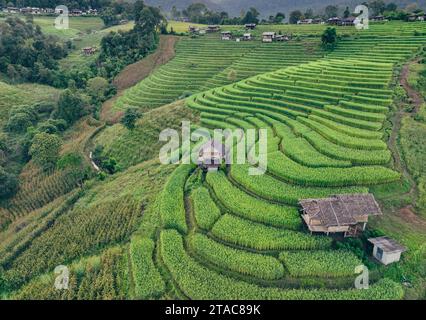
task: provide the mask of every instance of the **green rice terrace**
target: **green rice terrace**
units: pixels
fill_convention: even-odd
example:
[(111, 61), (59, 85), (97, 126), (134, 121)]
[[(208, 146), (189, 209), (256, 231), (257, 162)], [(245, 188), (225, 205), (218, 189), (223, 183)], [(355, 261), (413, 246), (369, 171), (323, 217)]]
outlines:
[[(30, 161), (21, 172), (22, 188), (0, 210), (0, 289), (3, 280), (9, 287), (0, 297), (17, 299), (220, 299), (345, 300), (387, 300), (424, 298), (426, 283), (418, 265), (426, 261), (425, 215), (401, 217), (391, 213), (400, 209), (416, 187), (404, 160), (400, 158), (397, 119), (402, 114), (400, 80), (405, 64), (426, 53), (426, 22), (372, 24), (369, 30), (360, 31), (349, 27), (336, 27), (341, 40), (332, 51), (321, 48), (321, 35), (327, 26), (262, 25), (253, 30), (254, 41), (221, 41), (218, 33), (195, 37), (180, 36), (175, 45), (175, 56), (168, 62), (156, 68), (145, 78), (110, 101), (112, 110), (119, 113), (134, 106), (143, 114), (131, 131), (121, 124), (85, 118), (65, 134), (63, 155), (70, 150), (82, 153), (86, 172), (53, 169), (42, 173)], [(191, 120), (192, 129), (265, 129), (267, 133), (267, 169), (264, 175), (248, 175), (249, 164), (221, 165), (216, 173), (191, 164), (165, 165), (158, 163), (158, 153), (162, 145), (157, 136), (165, 128), (180, 129), (181, 120)], [(370, 236), (388, 235), (408, 248), (398, 263), (385, 267), (373, 259), (360, 239), (345, 239), (310, 232), (301, 216), (299, 201), (354, 193), (373, 193), (382, 208), (383, 216), (371, 217), (366, 232)], [(84, 175), (96, 176), (87, 154), (102, 145), (102, 156), (115, 160), (121, 170), (114, 174), (82, 182)], [(61, 263), (70, 267), (70, 291), (53, 290), (54, 268)], [(368, 290), (355, 289), (356, 268), (363, 264), (369, 267), (370, 286)], [(289, 42), (261, 43), (261, 33), (272, 30), (293, 36)], [(0, 81), (0, 89), (18, 104), (25, 104), (27, 97), (18, 93), (25, 86), (8, 87)], [(39, 101), (54, 95), (57, 91), (37, 89)], [(8, 105), (0, 102), (0, 124), (9, 111)], [(259, 150), (259, 138), (249, 148)], [(235, 25), (228, 30), (240, 30)]]

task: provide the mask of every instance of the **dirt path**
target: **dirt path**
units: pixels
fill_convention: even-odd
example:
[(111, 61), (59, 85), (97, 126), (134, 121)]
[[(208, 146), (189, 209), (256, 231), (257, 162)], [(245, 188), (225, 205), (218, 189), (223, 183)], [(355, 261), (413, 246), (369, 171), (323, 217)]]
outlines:
[(408, 81), (408, 79), (410, 71), (410, 65), (416, 63), (420, 62), (420, 58), (417, 58), (417, 59), (404, 65), (404, 66), (401, 73), (400, 82), (404, 89), (406, 90), (407, 94), (411, 101), (414, 107), (413, 113), (415, 114), (417, 113), (424, 102), (423, 98), (419, 92), (411, 87)]
[(128, 66), (120, 72), (120, 74), (114, 79), (113, 83), (117, 88), (117, 94), (112, 98), (104, 102), (101, 112), (100, 117), (102, 121), (106, 121), (110, 123), (116, 123), (121, 116), (121, 112), (113, 112), (112, 108), (117, 98), (121, 96), (125, 90), (133, 86), (150, 75), (155, 69), (171, 60), (175, 55), (175, 44), (180, 38), (176, 36), (167, 35), (163, 36), (160, 36), (160, 40), (159, 45), (156, 51), (145, 58)]
[[(418, 62), (420, 58), (414, 60), (409, 62), (403, 66), (400, 76), (399, 82), (406, 92), (413, 106), (413, 110), (409, 113), (403, 110), (403, 106), (399, 105), (397, 112), (392, 120), (393, 125), (391, 134), (388, 142), (388, 146), (392, 153), (396, 168), (407, 178), (412, 186), (410, 190), (407, 194), (401, 195), (402, 196), (408, 195), (414, 199), (416, 198), (418, 191), (416, 182), (408, 170), (402, 159), (401, 154), (399, 150), (397, 141), (399, 133), (401, 129), (401, 123), (404, 116), (413, 116), (417, 113), (424, 102), (423, 98), (419, 92), (410, 86), (408, 81), (410, 70), (410, 65)], [(425, 221), (417, 216), (412, 205), (400, 209), (398, 213), (399, 216), (409, 223), (425, 226)]]

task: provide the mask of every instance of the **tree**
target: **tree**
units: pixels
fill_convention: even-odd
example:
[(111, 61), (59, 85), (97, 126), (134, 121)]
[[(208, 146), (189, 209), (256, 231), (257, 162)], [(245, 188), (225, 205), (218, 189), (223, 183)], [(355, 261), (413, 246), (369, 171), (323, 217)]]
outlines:
[(177, 10), (176, 6), (173, 6), (171, 10), (171, 15), (172, 19), (176, 19), (175, 20), (180, 18), (181, 16), (181, 12)]
[(3, 167), (0, 166), (0, 199), (4, 199), (9, 198), (14, 195), (18, 188), (18, 180), (16, 176), (16, 175), (6, 172)]
[(274, 19), (274, 23), (275, 23), (279, 24), (282, 23), (285, 18), (286, 17), (284, 13), (280, 12), (279, 12), (275, 15)]
[(398, 8), (398, 6), (394, 3), (393, 2), (389, 3), (386, 7), (386, 11), (393, 12), (397, 10)]
[(292, 11), (290, 14), (289, 20), (290, 24), (297, 24), (298, 21), (301, 20), (301, 19), (303, 15), (301, 11), (299, 10), (295, 10), (297, 11)]
[(130, 130), (133, 130), (135, 127), (136, 121), (142, 116), (137, 108), (127, 108), (123, 117), (122, 116), (121, 122), (124, 126)]
[(205, 4), (201, 3), (193, 3), (189, 5), (185, 11), (186, 15), (192, 23), (193, 22), (197, 23), (201, 22), (202, 18), (204, 15), (208, 10), (208, 9)]
[(33, 124), (32, 121), (33, 120), (29, 114), (25, 113), (18, 113), (11, 115), (7, 123), (6, 127), (9, 131), (14, 132), (25, 132), (27, 128), (31, 126)]
[(346, 7), (345, 11), (344, 12), (344, 18), (348, 18), (349, 17), (351, 13), (349, 9), (349, 7)]
[(67, 89), (61, 93), (58, 103), (57, 109), (55, 115), (57, 119), (64, 119), (68, 125), (71, 125), (83, 115), (84, 107), (84, 102), (81, 96), (77, 93), (73, 93), (71, 90)]
[(114, 8), (108, 7), (104, 9), (103, 9), (100, 14), (100, 18), (101, 18), (105, 26), (107, 27), (119, 24), (119, 19), (117, 15), (115, 13), (113, 9)]
[(309, 8), (309, 10), (308, 8), (304, 14), (304, 18), (307, 19), (312, 19), (314, 18), (314, 14), (313, 9)]
[(102, 101), (105, 97), (105, 95), (108, 89), (109, 89), (109, 85), (108, 81), (104, 78), (100, 77), (95, 77), (90, 79), (89, 79), (87, 83), (87, 87), (86, 87), (89, 94), (92, 98), (98, 101)]
[(338, 6), (333, 5), (329, 5), (325, 8), (325, 12), (327, 19), (338, 16)]
[(30, 149), (29, 153), (36, 164), (42, 168), (46, 170), (54, 167), (59, 157), (59, 152), (61, 148), (62, 144), (61, 138), (54, 134), (44, 133), (39, 133), (34, 136)]
[(251, 7), (247, 13), (245, 15), (241, 22), (242, 24), (257, 23), (255, 24), (259, 23), (259, 21), (258, 17), (260, 14), (255, 7)]
[(377, 15), (383, 14), (386, 8), (386, 5), (384, 1), (382, 0), (376, 0), (369, 2), (368, 8), (372, 11), (372, 15), (376, 16)]
[(321, 40), (322, 38), (322, 44), (324, 48), (329, 50), (334, 48), (337, 43), (338, 38), (337, 37), (337, 33), (336, 28), (328, 27), (327, 28), (322, 35)]

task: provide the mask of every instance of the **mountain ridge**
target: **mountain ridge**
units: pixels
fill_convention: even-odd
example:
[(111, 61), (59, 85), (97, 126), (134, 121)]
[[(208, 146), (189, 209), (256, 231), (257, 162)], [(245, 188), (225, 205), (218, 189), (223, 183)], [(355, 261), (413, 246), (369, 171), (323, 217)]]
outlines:
[[(144, 0), (148, 5), (155, 6), (161, 6), (162, 9), (168, 12), (175, 5), (180, 11), (192, 3), (199, 2), (206, 4), (211, 10), (228, 12), (232, 16), (239, 16), (241, 11), (242, 10), (246, 10), (251, 7), (255, 7), (260, 13), (262, 17), (266, 17), (279, 11), (285, 13), (287, 17), (291, 11), (298, 9), (303, 11), (309, 8), (322, 11), (327, 5), (338, 5), (341, 11), (342, 11), (348, 6), (353, 9), (363, 1), (357, 0), (330, 0), (326, 1), (320, 0), (270, 0), (266, 1), (262, 0)], [(396, 0), (394, 1), (385, 1), (386, 3), (393, 2), (397, 4), (402, 8), (409, 4), (414, 3), (414, 0)], [(426, 8), (426, 0), (419, 0), (415, 2), (422, 8)]]

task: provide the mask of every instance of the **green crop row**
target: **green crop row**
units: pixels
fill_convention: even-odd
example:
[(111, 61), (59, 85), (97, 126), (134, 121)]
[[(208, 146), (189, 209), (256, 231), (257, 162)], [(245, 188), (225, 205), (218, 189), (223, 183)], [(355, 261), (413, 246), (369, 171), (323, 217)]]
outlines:
[(347, 168), (311, 168), (303, 166), (293, 161), (280, 152), (268, 154), (268, 171), (277, 176), (287, 181), (305, 186), (332, 187), (353, 186), (357, 186), (381, 184), (392, 182), (400, 179), (399, 173), (387, 168), (379, 166), (367, 166)]
[(326, 138), (331, 141), (339, 145), (346, 147), (355, 149), (372, 150), (383, 150), (387, 149), (387, 145), (384, 141), (376, 139), (377, 140), (359, 138), (346, 135), (340, 132), (336, 132), (336, 131), (330, 128), (305, 117), (298, 117), (298, 121), (304, 124), (314, 130), (318, 132)]
[(243, 274), (263, 279), (270, 280), (278, 279), (284, 276), (284, 267), (276, 258), (269, 256), (232, 248), (219, 243), (211, 239), (204, 235), (198, 233), (189, 236), (189, 242), (191, 249), (204, 260), (206, 260), (224, 269), (226, 269)]
[(249, 165), (232, 165), (230, 172), (230, 177), (237, 183), (246, 189), (265, 199), (279, 202), (294, 206), (297, 206), (300, 199), (315, 198), (321, 198), (330, 196), (336, 194), (341, 194), (364, 193), (368, 192), (368, 188), (360, 187), (343, 187), (339, 188), (327, 187), (312, 187), (292, 185), (276, 179), (267, 174), (263, 175), (249, 175), (248, 173)]
[(200, 187), (192, 192), (191, 197), (195, 219), (198, 225), (202, 228), (206, 230), (210, 230), (221, 215), (220, 211), (214, 202), (211, 198), (208, 190), (204, 187)]
[(268, 226), (229, 215), (224, 215), (216, 223), (212, 230), (212, 234), (218, 238), (231, 243), (238, 245), (260, 250), (307, 250), (328, 248), (331, 244), (331, 239), (324, 236), (312, 236), (306, 233)]
[(306, 252), (302, 251), (296, 252), (284, 252), (280, 253), (279, 258), (285, 265), (292, 276), (297, 277), (317, 276), (320, 277), (339, 277), (355, 275), (355, 268), (363, 263), (351, 252), (343, 250), (327, 251), (321, 250), (319, 251), (312, 251)]
[(233, 186), (222, 172), (215, 173), (208, 173), (206, 179), (208, 184), (210, 185), (220, 202), (233, 213), (244, 218), (274, 226), (292, 229), (299, 229), (301, 225), (301, 220), (296, 208), (278, 205), (266, 202), (249, 195), (235, 186)]
[(168, 180), (162, 192), (160, 202), (160, 213), (163, 225), (166, 228), (173, 228), (178, 230), (183, 233), (187, 233), (188, 229), (186, 223), (184, 201), (184, 189), (185, 183), (189, 175), (193, 170), (193, 166), (189, 165), (180, 165), (172, 174)]
[(203, 266), (198, 263), (186, 253), (183, 244), (182, 237), (175, 230), (163, 230), (160, 236), (160, 246), (162, 258), (165, 264), (179, 288), (187, 297), (197, 300), (234, 299), (284, 300), (317, 300), (321, 299), (326, 300), (351, 300), (358, 299), (362, 300), (383, 299), (401, 299), (403, 295), (403, 291), (401, 286), (390, 280), (386, 279), (380, 281), (376, 284), (372, 285), (369, 290), (359, 290), (355, 289), (343, 290), (319, 289), (306, 290), (300, 289), (283, 289), (262, 287), (242, 281), (234, 279), (211, 270)]
[(159, 298), (165, 292), (165, 284), (160, 274), (153, 263), (153, 253), (155, 245), (151, 239), (138, 237), (132, 237), (130, 244), (130, 258), (134, 283), (135, 297), (137, 299)]

